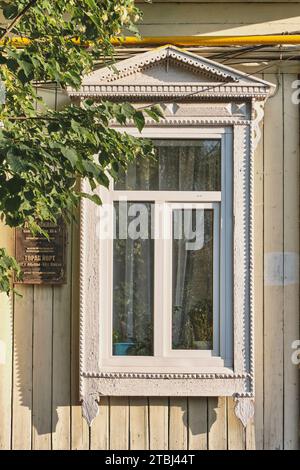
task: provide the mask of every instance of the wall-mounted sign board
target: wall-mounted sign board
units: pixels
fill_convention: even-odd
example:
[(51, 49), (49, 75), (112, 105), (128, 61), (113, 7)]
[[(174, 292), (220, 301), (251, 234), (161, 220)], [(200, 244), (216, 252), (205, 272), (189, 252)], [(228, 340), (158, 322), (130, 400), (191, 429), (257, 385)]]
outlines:
[(48, 240), (44, 235), (38, 234), (33, 235), (26, 225), (22, 228), (16, 230), (16, 258), (21, 267), (23, 274), (23, 279), (18, 283), (29, 284), (53, 284), (58, 285), (66, 282), (66, 226), (62, 220), (57, 225), (50, 222), (44, 222), (39, 225), (50, 235)]

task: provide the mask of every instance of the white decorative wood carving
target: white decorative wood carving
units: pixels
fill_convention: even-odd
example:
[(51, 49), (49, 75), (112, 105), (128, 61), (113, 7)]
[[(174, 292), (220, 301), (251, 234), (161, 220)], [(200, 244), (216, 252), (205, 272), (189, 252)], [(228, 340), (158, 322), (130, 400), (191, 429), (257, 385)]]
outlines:
[(235, 413), (242, 423), (244, 427), (246, 427), (248, 423), (254, 416), (254, 402), (253, 398), (245, 397), (238, 397), (234, 400), (236, 401), (235, 408)]
[[(80, 394), (84, 415), (90, 425), (98, 410), (98, 400), (101, 395), (123, 395), (232, 396), (236, 397), (236, 414), (245, 427), (254, 412), (254, 337), (253, 280), (253, 163), (254, 151), (260, 135), (259, 124), (263, 116), (263, 104), (275, 87), (271, 84), (228, 67), (171, 46), (151, 51), (123, 61), (117, 64), (118, 74), (108, 68), (100, 69), (84, 78), (80, 91), (68, 90), (73, 99), (89, 97), (99, 100), (108, 99), (134, 101), (136, 105), (154, 102), (164, 103), (166, 118), (156, 125), (150, 120), (145, 124), (154, 128), (169, 126), (230, 128), (233, 136), (233, 293), (233, 354), (232, 367), (226, 367), (219, 371), (201, 368), (195, 373), (150, 371), (104, 370), (101, 366), (100, 330), (101, 316), (99, 294), (101, 271), (101, 260), (99, 256), (99, 240), (97, 236), (97, 224), (99, 220), (99, 208), (89, 200), (82, 201), (81, 223), (80, 321)], [(83, 181), (83, 191), (90, 192), (88, 185)]]
[(97, 395), (93, 395), (92, 394), (88, 395), (85, 395), (83, 399), (82, 400), (82, 414), (85, 419), (90, 427), (92, 423), (94, 419), (95, 419), (99, 412), (98, 399)]
[(265, 101), (263, 100), (253, 100), (253, 139), (252, 143), (254, 152), (261, 138), (261, 131), (260, 126), (264, 116), (264, 109)]
[(255, 78), (231, 68), (172, 46), (166, 46), (136, 56), (120, 62), (116, 65), (117, 73), (108, 67), (97, 70), (84, 78), (81, 89), (77, 91), (69, 88), (69, 94), (73, 97), (92, 97), (96, 99), (111, 98), (109, 99), (131, 98), (138, 99), (156, 98), (160, 99), (173, 97), (184, 98), (188, 93), (190, 100), (198, 101), (215, 98), (220, 99), (227, 98), (251, 98), (264, 99), (268, 96), (271, 85), (267, 82)]

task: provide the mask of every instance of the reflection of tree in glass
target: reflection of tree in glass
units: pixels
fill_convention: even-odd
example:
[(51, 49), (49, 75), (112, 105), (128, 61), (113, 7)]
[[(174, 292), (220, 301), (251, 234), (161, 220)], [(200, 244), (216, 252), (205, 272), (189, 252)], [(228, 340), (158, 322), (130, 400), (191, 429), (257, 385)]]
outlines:
[(213, 322), (212, 321), (212, 303), (208, 300), (202, 300), (189, 311), (187, 316), (187, 320), (181, 336), (182, 343), (176, 346), (177, 348), (188, 349), (212, 349)]
[(156, 156), (149, 158), (139, 158), (128, 167), (127, 173), (123, 170), (120, 171), (115, 188), (119, 190), (147, 190), (192, 191), (217, 191), (221, 190), (221, 144), (220, 140), (214, 139), (183, 140), (170, 139), (154, 140), (156, 148)]

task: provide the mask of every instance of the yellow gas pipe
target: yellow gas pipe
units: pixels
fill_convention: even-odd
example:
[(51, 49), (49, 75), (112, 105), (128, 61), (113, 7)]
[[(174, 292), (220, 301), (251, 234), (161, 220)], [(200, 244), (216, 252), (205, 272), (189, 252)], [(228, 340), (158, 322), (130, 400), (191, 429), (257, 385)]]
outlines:
[[(276, 35), (234, 36), (173, 36), (135, 37), (113, 38), (111, 41), (114, 46), (128, 46), (134, 47), (143, 46), (154, 47), (163, 46), (169, 44), (176, 46), (188, 47), (199, 46), (207, 47), (212, 46), (240, 46), (263, 45), (267, 46), (286, 45), (295, 45), (300, 44), (300, 34), (278, 34)], [(9, 40), (17, 47), (25, 47), (31, 43), (31, 39), (15, 37)], [(72, 39), (75, 44), (78, 44), (78, 40)], [(0, 41), (0, 46), (4, 42)], [(88, 46), (88, 42), (83, 45)]]
[(136, 46), (162, 46), (167, 44), (171, 44), (177, 46), (189, 47), (196, 46), (236, 46), (259, 45), (287, 45), (300, 44), (300, 34), (295, 35), (269, 35), (247, 36), (178, 36), (144, 37), (140, 38), (134, 37), (127, 37), (123, 39), (119, 39), (117, 38), (112, 40), (113, 45)]

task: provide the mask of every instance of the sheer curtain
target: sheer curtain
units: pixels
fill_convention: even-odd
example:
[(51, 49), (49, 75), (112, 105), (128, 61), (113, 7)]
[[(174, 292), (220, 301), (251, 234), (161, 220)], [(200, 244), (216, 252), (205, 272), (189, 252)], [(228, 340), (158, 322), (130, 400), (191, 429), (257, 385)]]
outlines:
[[(174, 238), (172, 263), (173, 271), (173, 304), (172, 343), (173, 349), (212, 349), (213, 313), (213, 250), (212, 227), (213, 217), (212, 210), (194, 209), (186, 209), (185, 211), (175, 210), (173, 216), (174, 225), (180, 223), (184, 225), (183, 229), (184, 237), (180, 239)], [(191, 244), (191, 240), (196, 232), (197, 241)], [(187, 248), (193, 245), (196, 246), (191, 249)]]
[[(174, 349), (208, 349), (212, 348), (213, 286), (213, 217), (212, 210), (190, 209), (183, 211), (175, 210), (173, 216), (173, 296), (172, 344)], [(143, 239), (117, 239), (114, 243), (114, 265), (113, 330), (114, 354), (139, 355), (153, 355), (153, 347), (154, 242), (151, 238), (151, 203), (141, 202), (148, 211), (148, 237)], [(186, 191), (220, 191), (220, 142), (216, 140), (154, 140), (157, 151), (156, 159), (139, 159), (129, 167), (128, 171), (120, 174), (115, 186), (115, 190)], [(191, 241), (191, 232), (197, 231), (197, 245), (194, 250), (187, 249), (187, 242)], [(181, 224), (182, 238), (174, 236), (180, 232), (178, 224)], [(116, 220), (118, 234), (120, 221), (118, 216)], [(127, 224), (134, 219), (126, 215)], [(126, 207), (129, 212), (132, 202)], [(120, 208), (120, 203), (116, 203), (116, 209)]]
[[(154, 271), (153, 267), (154, 259), (154, 242), (150, 237), (146, 239), (143, 238), (135, 239), (128, 237), (125, 239), (115, 239), (114, 245), (113, 282), (114, 287), (113, 298), (113, 332), (114, 354), (119, 355), (153, 355), (153, 283)], [(116, 233), (118, 234), (120, 226), (118, 212), (126, 209), (123, 203), (118, 203), (115, 205), (116, 211)], [(148, 218), (148, 226), (151, 222), (151, 203), (144, 203), (149, 215)], [(127, 209), (130, 213), (133, 203), (128, 203)], [(130, 222), (130, 217), (126, 219)]]

